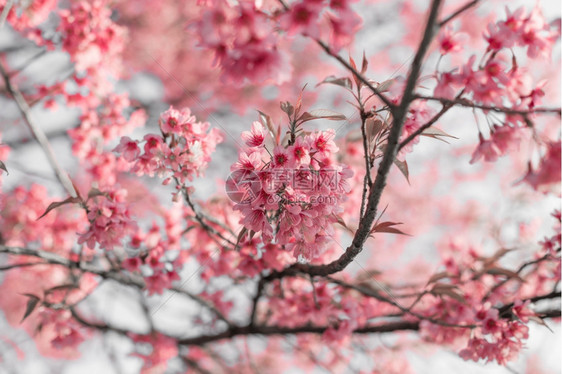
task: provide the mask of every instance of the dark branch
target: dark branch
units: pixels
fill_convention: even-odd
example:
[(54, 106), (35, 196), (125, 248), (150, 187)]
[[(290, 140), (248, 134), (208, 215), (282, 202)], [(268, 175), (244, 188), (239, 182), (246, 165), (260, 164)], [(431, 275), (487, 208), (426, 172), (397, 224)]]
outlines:
[[(322, 334), (329, 328), (326, 326), (303, 326), (291, 328), (287, 327), (271, 326), (244, 326), (246, 327), (233, 328), (217, 334), (211, 335), (205, 335), (192, 338), (181, 339), (177, 342), (182, 345), (201, 345), (213, 342), (231, 338), (238, 336), (259, 335), (263, 335), (267, 336), (274, 335), (287, 335), (309, 333)], [(414, 322), (403, 321), (399, 322), (394, 322), (381, 325), (369, 326), (364, 327), (354, 330), (353, 333), (357, 334), (384, 333), (400, 331), (415, 331), (419, 330), (419, 322)]]
[(486, 105), (472, 102), (466, 99), (454, 99), (454, 100), (429, 96), (419, 95), (415, 95), (415, 98), (430, 101), (437, 101), (445, 104), (480, 109), (484, 111), (492, 111), (509, 115), (517, 115), (524, 116), (534, 114), (536, 113), (555, 114), (561, 115), (561, 108), (555, 108), (539, 107), (526, 110), (515, 109), (506, 107)]
[(457, 10), (442, 21), (439, 23), (439, 27), (442, 27), (463, 13), (476, 5), (481, 1), (479, 0), (474, 0), (470, 2), (469, 2), (462, 6)]

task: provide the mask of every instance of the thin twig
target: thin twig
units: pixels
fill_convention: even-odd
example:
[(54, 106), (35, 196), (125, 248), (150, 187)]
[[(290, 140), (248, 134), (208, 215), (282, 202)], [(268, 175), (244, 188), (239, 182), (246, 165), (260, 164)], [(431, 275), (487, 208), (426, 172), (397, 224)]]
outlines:
[(561, 107), (555, 108), (542, 107), (532, 108), (525, 110), (511, 108), (498, 106), (493, 106), (482, 104), (472, 102), (466, 99), (454, 99), (454, 100), (416, 94), (415, 97), (417, 99), (440, 102), (444, 104), (449, 104), (457, 106), (480, 109), (484, 111), (492, 111), (509, 115), (514, 115), (527, 116), (535, 113), (556, 114), (561, 115)]
[(77, 195), (73, 185), (69, 177), (63, 170), (59, 164), (52, 148), (45, 134), (39, 126), (34, 121), (32, 117), (31, 110), (27, 102), (19, 90), (12, 85), (9, 75), (0, 63), (0, 74), (2, 75), (7, 90), (14, 99), (19, 110), (24, 120), (34, 137), (40, 145), (47, 157), (60, 183), (70, 196), (76, 197)]
[(461, 7), (438, 24), (440, 28), (441, 27), (442, 27), (469, 9), (473, 7), (478, 4), (481, 0), (474, 0), (462, 6)]

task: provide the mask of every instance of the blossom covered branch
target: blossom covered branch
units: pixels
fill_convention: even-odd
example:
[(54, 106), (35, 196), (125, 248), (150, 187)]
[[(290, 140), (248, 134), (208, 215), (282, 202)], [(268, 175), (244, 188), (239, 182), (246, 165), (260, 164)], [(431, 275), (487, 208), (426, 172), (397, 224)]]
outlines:
[[(407, 373), (411, 353), (427, 355), (427, 346), (456, 351), (460, 359), (508, 364), (522, 355), (533, 323), (559, 333), (560, 267), (561, 213), (551, 202), (560, 201), (561, 161), (556, 63), (559, 59), (560, 22), (545, 16), (540, 5), (490, 12), (497, 5), (473, 1), (457, 4), (433, 0), (424, 9), (378, 1), (242, 1), (208, 0), (187, 6), (177, 0), (40, 2), (0, 1), (0, 15), (16, 47), (0, 48), (1, 99), (10, 104), (0, 122), (0, 269), (2, 273), (0, 307), (8, 325), (31, 336), (41, 356), (76, 361), (100, 335), (106, 343), (129, 341), (129, 354), (118, 359), (145, 373), (188, 372), (312, 371), (315, 366), (346, 373), (358, 361), (366, 364), (356, 371)], [(383, 43), (370, 43), (359, 64), (341, 51), (358, 51), (356, 42), (392, 22), (407, 26)], [(43, 171), (19, 124), (20, 117), (45, 154), (62, 188), (36, 177)], [(56, 139), (45, 136), (53, 118), (72, 127), (52, 131)], [(33, 72), (35, 66), (46, 72), (56, 61), (62, 67), (47, 78)], [(10, 330), (0, 336), (10, 349), (20, 350)], [(373, 336), (392, 333), (391, 350)], [(0, 353), (0, 359), (13, 366), (16, 355)], [(62, 157), (65, 148), (74, 156), (71, 161)]]

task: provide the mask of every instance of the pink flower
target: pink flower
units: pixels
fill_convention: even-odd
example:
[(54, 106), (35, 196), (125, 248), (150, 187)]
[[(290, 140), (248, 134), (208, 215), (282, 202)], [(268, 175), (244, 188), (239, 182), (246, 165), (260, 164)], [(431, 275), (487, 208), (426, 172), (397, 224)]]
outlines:
[(147, 154), (155, 154), (161, 152), (163, 144), (163, 140), (161, 136), (150, 134), (146, 134), (143, 139), (145, 142), (144, 148), (144, 152)]
[(442, 73), (438, 76), (437, 81), (437, 85), (434, 90), (434, 96), (437, 97), (449, 99), (453, 100), (458, 90), (456, 86), (458, 86), (459, 81), (459, 77), (453, 72), (448, 72)]
[(470, 161), (470, 165), (474, 163), (483, 157), (485, 161), (489, 162), (493, 162), (497, 160), (497, 159), (501, 154), (501, 152), (497, 145), (491, 140), (484, 140), (483, 135), (479, 133), (480, 143), (474, 152)]
[(519, 145), (521, 141), (522, 137), (522, 133), (523, 129), (515, 127), (511, 127), (506, 125), (507, 126), (495, 126), (491, 134), (491, 141), (495, 144), (501, 155), (504, 155), (511, 151), (515, 151), (519, 149)]
[(334, 142), (335, 135), (335, 131), (333, 129), (329, 129), (329, 130), (321, 132), (319, 131), (312, 134), (310, 138), (311, 140), (312, 148), (313, 152), (315, 151), (321, 153), (325, 155), (329, 155), (337, 152), (339, 149)]
[(351, 43), (355, 34), (361, 26), (362, 20), (354, 11), (349, 8), (342, 8), (337, 11), (337, 15), (329, 14), (329, 20), (332, 32), (331, 31), (330, 46), (334, 51), (337, 51), (343, 47)]
[(260, 168), (262, 164), (262, 161), (259, 153), (254, 152), (249, 154), (241, 151), (239, 158), (237, 162), (231, 166), (231, 171), (240, 170), (256, 170)]
[(278, 146), (274, 147), (272, 163), (277, 168), (289, 168), (293, 166), (290, 163), (289, 155), (287, 151), (284, 147)]
[(180, 112), (170, 107), (169, 109), (161, 114), (159, 122), (161, 128), (163, 132), (168, 134), (180, 133), (182, 125), (182, 120)]
[(562, 179), (561, 162), (561, 144), (559, 141), (550, 143), (547, 146), (547, 152), (541, 160), (537, 170), (535, 170), (530, 166), (527, 174), (523, 180), (532, 186), (536, 190), (544, 192), (548, 192), (551, 191), (557, 194), (560, 193), (559, 187)]
[(266, 129), (264, 127), (260, 122), (255, 121), (252, 123), (252, 127), (251, 131), (244, 131), (242, 134), (242, 138), (249, 147), (257, 147), (261, 146), (264, 142), (265, 137), (266, 133)]
[(443, 55), (450, 53), (454, 53), (463, 50), (463, 45), (467, 42), (468, 36), (464, 33), (453, 33), (452, 27), (448, 26), (443, 29), (438, 38), (440, 49), (440, 53)]
[(120, 141), (119, 145), (112, 150), (115, 152), (121, 153), (125, 159), (130, 162), (134, 161), (140, 154), (140, 150), (136, 141), (131, 140), (129, 137), (123, 137)]
[(525, 322), (525, 323), (529, 321), (529, 317), (536, 316), (536, 313), (529, 309), (530, 300), (523, 302), (520, 300), (516, 300), (512, 309), (513, 314), (523, 322)]
[(121, 241), (127, 236), (135, 233), (137, 226), (135, 222), (131, 220), (127, 205), (123, 200), (126, 195), (126, 190), (116, 190), (108, 193), (104, 196), (97, 197), (95, 203), (93, 200), (89, 205), (89, 209), (88, 218), (90, 222), (90, 227), (88, 231), (80, 235), (78, 242), (79, 244), (86, 243), (88, 247), (94, 249), (97, 243), (102, 248), (111, 250), (116, 246), (121, 245)]
[(178, 355), (178, 348), (177, 341), (174, 339), (157, 332), (155, 332), (149, 335), (139, 335), (131, 333), (129, 335), (135, 343), (148, 344), (151, 346), (150, 351), (142, 350), (142, 353), (134, 353), (133, 356), (140, 357), (143, 361), (143, 366), (140, 374), (148, 374), (164, 372), (166, 371), (168, 361)]
[(126, 270), (132, 272), (138, 271), (139, 270), (141, 265), (142, 265), (142, 261), (137, 257), (132, 257), (127, 259), (122, 262), (122, 267)]
[(315, 38), (319, 38), (319, 24), (318, 20), (321, 10), (322, 3), (312, 1), (302, 1), (291, 6), (291, 8), (281, 16), (279, 21), (282, 28), (287, 31), (289, 35), (293, 35), (299, 33)]
[(302, 137), (298, 137), (293, 145), (288, 147), (289, 157), (293, 163), (297, 166), (302, 165), (309, 164), (311, 160), (309, 153), (310, 146), (308, 142)]

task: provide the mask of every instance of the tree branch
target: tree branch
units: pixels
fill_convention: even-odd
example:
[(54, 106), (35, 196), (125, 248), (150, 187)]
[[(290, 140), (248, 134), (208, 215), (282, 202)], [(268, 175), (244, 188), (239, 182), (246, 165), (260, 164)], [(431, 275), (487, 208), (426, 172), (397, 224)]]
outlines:
[[(289, 335), (305, 333), (323, 334), (329, 327), (327, 326), (316, 326), (308, 325), (306, 326), (293, 327), (267, 326), (247, 326), (230, 329), (218, 334), (210, 335), (204, 335), (192, 338), (181, 339), (177, 342), (182, 345), (201, 345), (213, 342), (231, 338), (238, 336), (257, 335), (263, 335), (267, 336), (274, 335)], [(385, 333), (399, 331), (414, 331), (419, 330), (419, 322), (400, 321), (390, 323), (359, 328), (352, 332), (356, 334)]]
[(25, 122), (33, 135), (44, 151), (51, 166), (55, 172), (56, 176), (60, 183), (70, 196), (75, 197), (78, 196), (70, 179), (60, 166), (45, 134), (38, 125), (37, 126), (32, 118), (31, 109), (20, 91), (12, 85), (9, 75), (0, 63), (0, 75), (2, 75), (7, 90), (14, 99), (19, 110)]
[(523, 110), (498, 106), (493, 106), (475, 103), (465, 99), (454, 99), (454, 100), (416, 94), (414, 99), (417, 99), (440, 102), (444, 104), (480, 109), (484, 111), (492, 111), (512, 115), (519, 115), (523, 116), (536, 113), (555, 114), (561, 115), (561, 108), (552, 108), (544, 107), (532, 108), (527, 110)]
[(319, 275), (324, 276), (336, 273), (344, 269), (362, 251), (363, 245), (368, 237), (377, 212), (378, 204), (386, 184), (387, 177), (398, 150), (398, 141), (401, 134), (410, 103), (415, 99), (414, 88), (419, 76), (423, 59), (436, 30), (436, 22), (441, 0), (433, 0), (423, 37), (410, 69), (402, 99), (398, 107), (390, 107), (394, 118), (387, 145), (374, 182), (369, 194), (365, 215), (361, 221), (353, 239), (352, 243), (338, 259), (328, 264), (314, 266), (302, 264), (296, 264), (289, 267), (280, 272), (273, 272), (267, 279), (278, 279), (287, 275), (293, 275), (299, 272), (303, 272), (312, 275)]
[(439, 27), (442, 27), (463, 13), (476, 5), (481, 1), (479, 0), (474, 0), (470, 2), (469, 2), (462, 6), (457, 10), (442, 21), (439, 23)]
[(452, 106), (452, 104), (444, 104), (441, 110), (433, 117), (426, 123), (419, 128), (400, 143), (398, 150), (399, 151), (420, 135), (427, 129), (437, 122)]
[(318, 39), (314, 39), (319, 46), (329, 55), (334, 58), (338, 61), (349, 71), (366, 86), (387, 106), (392, 109), (395, 108), (395, 104), (394, 104), (376, 88), (374, 87), (372, 83), (353, 67), (350, 63), (345, 60), (340, 56), (332, 51), (326, 43)]
[[(0, 244), (0, 253), (4, 253), (13, 255), (28, 256), (39, 258), (45, 261), (45, 264), (51, 264), (63, 266), (70, 269), (77, 269), (89, 273), (98, 275), (105, 279), (113, 280), (121, 284), (138, 288), (145, 289), (146, 285), (142, 277), (132, 274), (128, 275), (118, 272), (105, 270), (87, 263), (70, 261), (70, 260), (62, 256), (49, 252), (18, 247), (10, 247)], [(172, 287), (171, 291), (187, 296), (213, 312), (217, 317), (230, 326), (231, 324), (227, 319), (220, 311), (216, 309), (212, 303), (196, 295), (177, 287)]]

